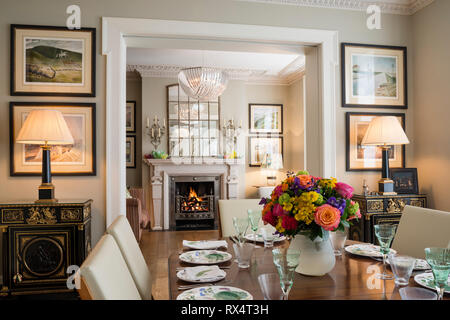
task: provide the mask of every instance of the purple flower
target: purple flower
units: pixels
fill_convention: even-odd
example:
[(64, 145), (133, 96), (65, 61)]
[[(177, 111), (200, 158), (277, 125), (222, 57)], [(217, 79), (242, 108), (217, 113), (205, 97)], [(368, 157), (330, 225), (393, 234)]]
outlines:
[(327, 204), (328, 204), (340, 210), (342, 216), (345, 210), (346, 206), (346, 200), (344, 199), (337, 200), (335, 197), (330, 197), (329, 199), (328, 197)]
[(264, 198), (264, 197), (260, 200), (259, 205), (265, 205), (267, 202), (267, 198)]

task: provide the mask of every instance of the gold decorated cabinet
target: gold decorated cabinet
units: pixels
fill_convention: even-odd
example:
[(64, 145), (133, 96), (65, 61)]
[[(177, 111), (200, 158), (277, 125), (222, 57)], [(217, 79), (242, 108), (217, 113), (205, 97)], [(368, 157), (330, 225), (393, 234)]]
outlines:
[(67, 286), (67, 278), (74, 272), (66, 273), (71, 265), (80, 266), (91, 250), (91, 206), (92, 200), (61, 200), (56, 203), (48, 204), (29, 202), (18, 202), (0, 203), (0, 227), (2, 234), (2, 257), (3, 283), (1, 291), (1, 295), (18, 294), (45, 293), (71, 291)]
[(427, 199), (426, 195), (413, 195), (401, 194), (393, 196), (373, 195), (367, 195), (367, 196), (355, 194), (352, 199), (358, 203), (360, 207), (362, 217), (358, 223), (354, 223), (350, 228), (349, 233), (349, 239), (359, 241), (378, 244), (374, 231), (374, 225), (379, 224), (393, 224), (398, 225), (405, 205), (408, 205), (427, 208)]

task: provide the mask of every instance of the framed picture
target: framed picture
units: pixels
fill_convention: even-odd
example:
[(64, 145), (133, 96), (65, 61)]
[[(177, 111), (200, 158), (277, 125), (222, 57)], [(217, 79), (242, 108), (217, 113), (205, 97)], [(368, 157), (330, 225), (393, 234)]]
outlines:
[(126, 132), (131, 133), (135, 133), (136, 131), (136, 101), (127, 101), (126, 104)]
[(249, 133), (264, 134), (283, 134), (283, 104), (249, 104)]
[[(396, 116), (404, 129), (405, 129), (405, 114), (397, 113), (368, 113), (346, 112), (346, 171), (381, 171), (382, 165), (382, 151), (381, 147), (375, 146), (363, 146), (361, 143), (371, 121), (378, 116)], [(392, 146), (389, 152), (389, 166), (393, 168), (404, 168), (405, 164), (405, 145), (401, 146)]]
[(68, 126), (74, 140), (74, 145), (51, 146), (51, 167), (52, 175), (68, 176), (75, 175), (81, 176), (88, 175), (96, 175), (96, 125), (95, 103), (89, 103), (23, 102), (10, 102), (10, 176), (40, 176), (42, 168), (42, 155), (40, 145), (35, 145), (21, 144), (15, 143), (15, 139), (28, 115), (32, 110), (43, 109), (55, 109), (61, 111)]
[(260, 167), (266, 153), (280, 153), (283, 157), (283, 137), (249, 137), (249, 167)]
[(345, 43), (341, 43), (342, 73), (342, 107), (365, 107), (394, 108), (407, 109), (407, 47), (385, 46)]
[(18, 96), (22, 95), (35, 96), (84, 96), (95, 97), (96, 28), (82, 28), (78, 30), (70, 30), (65, 27), (39, 26), (29, 25), (12, 25), (11, 27), (11, 83), (10, 87), (11, 95)]
[(135, 136), (127, 136), (126, 139), (126, 167), (129, 168), (136, 168), (136, 155), (135, 140)]
[(390, 171), (390, 177), (394, 182), (394, 191), (399, 194), (418, 194), (418, 179), (417, 168), (391, 168)]

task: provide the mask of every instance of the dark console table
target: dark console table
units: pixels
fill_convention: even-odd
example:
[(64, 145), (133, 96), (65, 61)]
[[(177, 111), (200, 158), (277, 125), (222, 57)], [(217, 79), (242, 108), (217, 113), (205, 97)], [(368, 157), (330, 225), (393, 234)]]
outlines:
[(374, 232), (373, 226), (377, 224), (398, 224), (405, 205), (417, 206), (425, 208), (427, 207), (427, 195), (413, 195), (401, 194), (393, 196), (373, 195), (367, 195), (367, 196), (355, 194), (352, 199), (359, 203), (362, 217), (359, 222), (350, 227), (349, 234), (349, 239), (359, 241), (378, 244)]
[(91, 206), (92, 200), (60, 200), (56, 203), (46, 204), (32, 201), (0, 203), (0, 227), (3, 245), (2, 259), (3, 275), (3, 283), (0, 295), (10, 295), (74, 291), (67, 287), (67, 268), (72, 265), (80, 266), (91, 250)]

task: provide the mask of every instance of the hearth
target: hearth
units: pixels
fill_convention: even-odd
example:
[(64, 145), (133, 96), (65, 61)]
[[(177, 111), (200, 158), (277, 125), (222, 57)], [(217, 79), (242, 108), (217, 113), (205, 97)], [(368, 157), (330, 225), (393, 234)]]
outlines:
[(220, 196), (220, 176), (178, 176), (170, 178), (170, 230), (186, 230), (217, 229), (218, 223), (218, 216), (217, 212), (218, 200)]

